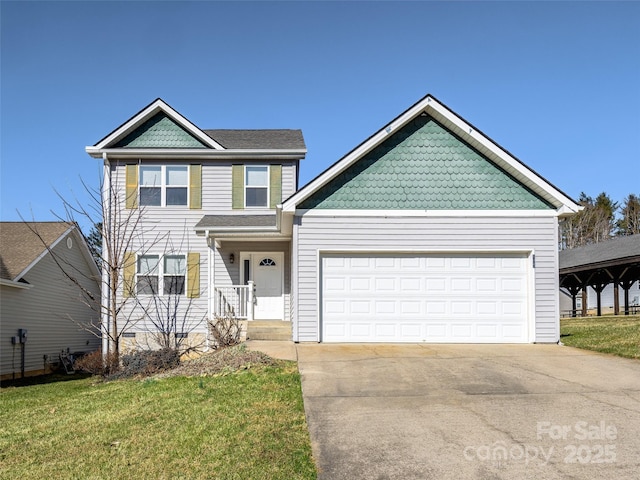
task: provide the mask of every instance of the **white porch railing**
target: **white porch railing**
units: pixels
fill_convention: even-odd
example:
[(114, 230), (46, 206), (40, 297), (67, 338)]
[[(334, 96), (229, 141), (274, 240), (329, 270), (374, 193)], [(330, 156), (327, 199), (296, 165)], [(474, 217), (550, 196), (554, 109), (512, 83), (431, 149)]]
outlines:
[(247, 285), (214, 286), (214, 295), (213, 310), (214, 316), (225, 316), (231, 314), (240, 319), (253, 320), (254, 312), (254, 281), (249, 281)]

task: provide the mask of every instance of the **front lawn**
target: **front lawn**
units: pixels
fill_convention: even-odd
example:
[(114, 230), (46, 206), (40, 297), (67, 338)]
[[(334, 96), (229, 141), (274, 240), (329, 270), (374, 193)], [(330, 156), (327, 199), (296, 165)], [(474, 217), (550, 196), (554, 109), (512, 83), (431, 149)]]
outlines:
[(629, 358), (640, 359), (640, 315), (629, 316), (619, 315), (616, 316), (565, 318), (560, 320), (561, 334), (561, 341), (566, 345), (620, 356)]
[(130, 379), (105, 383), (89, 378), (63, 382), (1, 389), (0, 397), (0, 478), (40, 479), (45, 478), (110, 479), (311, 479), (316, 477), (304, 413), (299, 376), (295, 362), (280, 362), (275, 366), (249, 367), (238, 372), (209, 376)]

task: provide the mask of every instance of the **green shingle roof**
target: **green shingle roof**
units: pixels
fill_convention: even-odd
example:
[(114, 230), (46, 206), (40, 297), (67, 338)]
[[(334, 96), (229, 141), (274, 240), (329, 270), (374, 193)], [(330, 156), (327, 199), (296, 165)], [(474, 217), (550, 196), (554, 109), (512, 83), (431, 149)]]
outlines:
[(427, 210), (458, 209), (546, 209), (553, 208), (547, 203), (430, 117), (421, 116), (416, 118), (377, 147), (333, 179), (301, 204), (299, 209), (423, 209)]
[(120, 148), (206, 148), (205, 145), (172, 120), (165, 113), (159, 113), (145, 122), (116, 144), (115, 147)]

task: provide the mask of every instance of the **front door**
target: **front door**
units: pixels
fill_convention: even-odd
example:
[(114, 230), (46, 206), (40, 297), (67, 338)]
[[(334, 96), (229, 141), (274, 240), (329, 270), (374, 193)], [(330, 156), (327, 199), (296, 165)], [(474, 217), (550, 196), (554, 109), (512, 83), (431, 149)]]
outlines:
[(261, 252), (259, 253), (243, 253), (241, 257), (244, 271), (243, 276), (245, 280), (253, 280), (255, 287), (254, 310), (254, 319), (259, 320), (284, 320), (284, 308), (283, 287), (284, 279), (283, 275), (284, 269), (284, 256), (282, 252)]

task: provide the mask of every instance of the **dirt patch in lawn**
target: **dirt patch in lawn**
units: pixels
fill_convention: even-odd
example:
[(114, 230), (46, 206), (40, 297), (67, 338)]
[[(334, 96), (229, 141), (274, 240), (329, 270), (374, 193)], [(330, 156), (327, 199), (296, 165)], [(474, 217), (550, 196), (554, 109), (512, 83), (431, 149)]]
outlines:
[(176, 376), (184, 376), (188, 377), (199, 376), (209, 376), (228, 373), (252, 368), (278, 365), (280, 361), (272, 358), (263, 352), (247, 350), (244, 345), (237, 345), (239, 346), (229, 347), (204, 354), (197, 358), (185, 361), (175, 368), (154, 376), (154, 378), (166, 378)]

